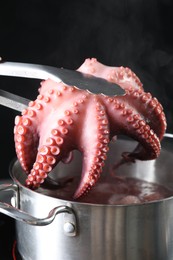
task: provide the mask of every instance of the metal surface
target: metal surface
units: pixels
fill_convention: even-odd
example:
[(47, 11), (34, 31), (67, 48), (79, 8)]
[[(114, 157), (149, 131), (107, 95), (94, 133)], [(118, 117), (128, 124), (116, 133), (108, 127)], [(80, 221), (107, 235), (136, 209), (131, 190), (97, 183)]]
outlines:
[(13, 191), (14, 195), (11, 198), (11, 205), (8, 203), (4, 202), (0, 202), (0, 212), (18, 221), (29, 224), (29, 225), (38, 226), (45, 226), (50, 224), (54, 221), (55, 217), (59, 214), (65, 213), (64, 216), (64, 230), (65, 234), (71, 236), (75, 236), (77, 231), (76, 223), (76, 218), (74, 213), (71, 207), (61, 205), (61, 206), (54, 207), (48, 214), (46, 217), (42, 218), (33, 217), (33, 216), (19, 209), (19, 201), (18, 186), (15, 184), (1, 184), (0, 187), (0, 192), (2, 192)]
[[(53, 222), (57, 214), (64, 213), (73, 214), (73, 212), (71, 208), (66, 206), (61, 206), (53, 208), (45, 218), (38, 218), (34, 217), (23, 211), (18, 209), (17, 207), (12, 206), (7, 203), (0, 202), (0, 212), (22, 222), (32, 225), (39, 226), (43, 226), (48, 225)], [(18, 193), (18, 186), (14, 184), (6, 185), (7, 184), (2, 185), (4, 184), (0, 185), (0, 192), (5, 191), (12, 190), (17, 194)], [(17, 203), (19, 200), (20, 199), (17, 199)], [(16, 196), (14, 197), (18, 197), (16, 194)]]
[[(24, 260), (45, 260), (49, 259), (54, 260), (86, 260), (90, 259), (109, 260), (151, 260), (155, 259), (160, 260), (173, 260), (173, 197), (148, 203), (135, 205), (109, 205), (81, 203), (70, 201), (61, 200), (52, 196), (52, 191), (48, 189), (46, 195), (29, 189), (24, 186), (25, 176), (21, 169), (20, 164), (16, 161), (11, 167), (11, 175), (16, 184), (19, 188), (20, 200), (20, 209), (37, 218), (44, 218), (52, 208), (70, 204), (77, 218), (78, 228), (76, 236), (72, 237), (64, 235), (64, 217), (60, 213), (50, 225), (40, 227), (29, 225), (20, 221), (16, 221), (17, 243), (20, 254)], [(171, 135), (163, 139), (161, 156), (157, 160), (147, 161), (141, 161), (128, 165), (124, 165), (119, 169), (121, 174), (138, 178), (148, 181), (160, 183), (169, 188), (173, 188), (173, 136)], [(136, 146), (136, 142), (120, 140), (110, 146), (110, 151), (104, 173), (109, 169), (109, 164), (114, 162), (120, 158), (122, 151), (126, 150), (131, 151)], [(65, 176), (71, 174), (72, 170), (75, 174), (80, 174), (80, 170), (78, 170), (78, 158), (76, 157), (72, 168), (72, 166), (66, 168), (62, 163), (60, 170)], [(54, 174), (60, 171), (57, 169)], [(65, 225), (65, 229), (69, 227)], [(69, 230), (73, 227), (70, 226)]]
[(45, 79), (45, 80), (49, 78), (57, 82), (61, 82), (61, 81), (68, 85), (73, 86), (73, 85), (81, 89), (85, 89), (90, 91), (90, 92), (98, 94), (102, 93), (106, 95), (112, 96), (117, 95), (121, 95), (125, 94), (125, 91), (120, 87), (117, 84), (111, 83), (101, 78), (95, 77), (88, 74), (80, 73), (81, 72), (66, 69), (62, 69), (44, 65), (30, 64), (25, 63), (9, 62), (0, 62), (0, 75), (3, 76), (7, 76), (20, 77), (38, 79)]
[(28, 104), (30, 101), (30, 100), (25, 98), (8, 92), (0, 89), (0, 105), (2, 105), (6, 107), (11, 108), (17, 111), (21, 112), (25, 109), (27, 108)]

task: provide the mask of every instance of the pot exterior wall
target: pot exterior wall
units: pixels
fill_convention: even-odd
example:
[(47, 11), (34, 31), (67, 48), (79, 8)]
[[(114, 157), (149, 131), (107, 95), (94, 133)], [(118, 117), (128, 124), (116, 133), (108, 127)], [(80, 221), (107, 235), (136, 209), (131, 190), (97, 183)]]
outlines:
[[(155, 259), (160, 260), (173, 260), (173, 202), (172, 198), (162, 201), (148, 204), (128, 206), (107, 206), (77, 203), (70, 203), (76, 214), (77, 220), (77, 235), (73, 237), (69, 237), (64, 233), (63, 226), (63, 214), (57, 215), (54, 221), (50, 224), (46, 226), (32, 226), (16, 220), (17, 238), (17, 243), (19, 252), (24, 260), (45, 260), (49, 259), (54, 260), (93, 260), (97, 259), (104, 260), (151, 260)], [(30, 191), (21, 187), (19, 192), (22, 193), (20, 208), (38, 218), (46, 216), (51, 209), (60, 205), (67, 205), (67, 201), (60, 200), (34, 193), (35, 197), (31, 198)]]

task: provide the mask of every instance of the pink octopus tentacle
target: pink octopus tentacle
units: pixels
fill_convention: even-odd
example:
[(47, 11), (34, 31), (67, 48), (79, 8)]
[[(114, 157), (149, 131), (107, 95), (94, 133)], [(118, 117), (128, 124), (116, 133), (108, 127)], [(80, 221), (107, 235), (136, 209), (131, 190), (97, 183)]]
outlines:
[[(70, 101), (70, 97), (76, 88), (72, 87), (69, 87), (67, 92), (66, 89), (67, 87), (63, 84), (58, 84), (52, 81), (51, 82), (52, 88), (50, 88), (50, 80), (42, 83), (42, 87), (39, 89), (40, 93), (35, 101), (31, 101), (27, 109), (22, 112), (22, 116), (17, 116), (15, 120), (14, 137), (15, 144), (17, 156), (19, 160), (24, 171), (28, 174), (32, 168), (37, 156), (37, 149), (39, 144), (39, 140), (44, 136), (48, 128), (52, 126), (48, 124), (52, 124), (51, 119), (49, 123), (49, 118), (52, 117), (54, 121), (54, 115), (56, 108), (57, 103), (61, 104), (66, 98), (66, 96), (69, 96), (69, 103)], [(72, 120), (70, 117), (70, 113), (65, 106), (63, 114), (67, 117), (67, 122), (70, 126), (72, 124)], [(61, 126), (61, 130), (64, 134), (68, 130)], [(76, 114), (76, 109), (75, 106), (72, 110), (73, 114)]]
[(139, 159), (143, 160), (152, 159), (156, 158), (159, 155), (160, 151), (160, 142), (158, 137), (157, 136), (146, 121), (144, 121), (143, 117), (132, 108), (127, 105), (118, 98), (107, 98), (107, 101), (109, 104), (107, 112), (109, 116), (109, 120), (111, 121), (111, 134), (112, 136), (120, 134), (120, 133), (128, 136), (134, 139), (139, 142), (142, 146), (143, 150), (140, 151), (136, 150), (131, 153), (127, 153), (135, 159)]
[[(165, 115), (163, 111), (163, 107), (155, 97), (153, 99), (152, 95), (141, 90), (137, 90), (130, 88), (131, 89), (127, 90), (127, 95), (123, 96), (124, 97), (119, 97), (119, 101), (123, 100), (122, 101), (130, 106), (140, 114), (142, 115), (145, 121), (149, 124), (151, 128), (156, 134), (160, 140), (162, 139), (167, 126), (166, 121)], [(158, 125), (159, 123), (159, 127), (158, 129)]]
[[(71, 102), (69, 102), (68, 110), (67, 107), (58, 115), (58, 113), (55, 120), (55, 115), (50, 113), (45, 123), (46, 127), (40, 133), (40, 140), (38, 146), (38, 151), (35, 162), (26, 181), (26, 185), (31, 188), (36, 188), (40, 186), (44, 181), (44, 180), (50, 172), (56, 166), (59, 161), (63, 161), (66, 163), (70, 162), (72, 155), (72, 150), (81, 148), (79, 143), (78, 145), (78, 136), (76, 136), (80, 124), (83, 125), (83, 118), (79, 119), (81, 112), (84, 116), (84, 106), (87, 101), (87, 95), (83, 95), (81, 92), (81, 95), (76, 97), (71, 104)], [(49, 132), (50, 127), (51, 125), (51, 129)]]
[[(153, 144), (155, 138), (157, 137), (160, 140), (162, 140), (164, 134), (166, 129), (166, 119), (161, 105), (156, 98), (153, 98), (150, 93), (146, 93), (140, 90), (132, 90), (128, 92), (131, 94), (119, 98), (119, 102), (123, 101), (126, 106), (131, 107), (133, 111), (133, 112), (138, 113), (141, 117), (141, 123), (139, 124), (146, 124), (148, 125), (143, 128), (142, 127), (137, 130), (142, 136), (144, 136), (148, 137), (149, 132), (148, 131), (149, 128), (152, 135), (150, 138)], [(143, 148), (141, 140), (140, 142), (135, 149), (131, 154), (128, 154), (132, 157), (135, 157), (141, 159), (147, 159), (149, 150)], [(160, 150), (160, 141), (156, 140), (155, 140), (158, 145), (158, 150)], [(158, 154), (156, 152), (155, 156), (151, 157), (150, 159), (155, 158), (160, 154)], [(158, 126), (159, 123), (159, 128)]]
[(106, 160), (106, 155), (109, 149), (108, 147), (109, 141), (109, 123), (107, 117), (104, 106), (99, 102), (97, 101), (91, 106), (96, 108), (90, 111), (85, 119), (86, 121), (91, 122), (89, 127), (89, 131), (86, 129), (81, 137), (81, 145), (83, 152), (83, 162), (82, 175), (80, 183), (74, 195), (75, 199), (87, 193), (95, 184), (100, 176), (102, 169), (104, 165), (104, 161)]
[(33, 163), (34, 163), (37, 151), (37, 147), (39, 139), (36, 127), (34, 120), (36, 116), (36, 115), (35, 111), (31, 110), (24, 110), (23, 113), (23, 117), (17, 116), (16, 116), (15, 120), (14, 137), (16, 152), (19, 160), (22, 167), (26, 173), (29, 173)]
[(42, 183), (43, 183), (45, 178), (47, 178), (48, 173), (54, 168), (55, 164), (57, 164), (63, 157), (64, 150), (62, 147), (63, 142), (64, 144), (64, 140), (63, 136), (59, 130), (54, 128), (49, 135), (49, 136), (46, 140), (42, 141), (42, 143), (39, 148), (38, 151), (35, 162), (28, 176), (26, 181), (26, 185), (31, 188), (37, 188)]
[[(64, 112), (65, 116), (60, 119), (57, 115), (57, 120), (54, 120), (54, 124), (49, 132), (48, 130), (44, 135), (40, 137), (40, 141), (38, 145), (38, 150), (35, 162), (26, 181), (26, 185), (31, 188), (36, 188), (40, 186), (44, 181), (47, 176), (57, 164), (60, 161), (68, 162), (68, 158), (70, 162), (70, 158), (72, 154), (71, 154), (73, 149), (77, 147), (74, 134), (76, 129), (74, 118), (76, 118), (76, 109), (73, 113), (69, 111), (65, 110)], [(73, 140), (73, 146), (70, 141), (71, 137)]]

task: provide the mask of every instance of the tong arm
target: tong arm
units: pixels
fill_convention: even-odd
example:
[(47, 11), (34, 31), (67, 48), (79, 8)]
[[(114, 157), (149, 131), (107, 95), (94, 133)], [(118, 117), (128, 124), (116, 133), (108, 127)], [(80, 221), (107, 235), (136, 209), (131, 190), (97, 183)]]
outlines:
[(17, 111), (21, 112), (25, 109), (27, 108), (28, 104), (31, 101), (27, 99), (23, 97), (21, 97), (19, 96), (8, 92), (0, 89), (0, 105), (2, 105), (6, 107), (11, 108)]
[(56, 68), (44, 65), (31, 64), (14, 62), (3, 62), (1, 63), (0, 64), (0, 75), (7, 76), (22, 77), (26, 78), (39, 79), (45, 80), (49, 78), (57, 82), (61, 82), (62, 80), (56, 75), (59, 69), (56, 69)]
[(12, 62), (0, 62), (0, 75), (5, 76), (9, 76), (29, 78), (45, 80), (49, 78), (57, 82), (62, 82), (68, 85), (75, 86), (81, 89), (89, 90), (91, 92), (97, 94), (103, 94), (111, 96), (120, 95), (124, 95), (125, 91), (121, 87), (114, 83), (112, 83), (104, 79), (92, 76), (92, 75), (79, 72), (78, 71), (52, 67), (51, 66), (32, 64)]

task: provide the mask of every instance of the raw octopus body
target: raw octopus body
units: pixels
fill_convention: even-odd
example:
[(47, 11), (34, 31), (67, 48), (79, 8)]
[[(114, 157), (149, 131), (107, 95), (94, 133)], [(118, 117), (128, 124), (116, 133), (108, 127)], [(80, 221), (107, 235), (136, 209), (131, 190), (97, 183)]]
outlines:
[(86, 59), (78, 71), (100, 77), (117, 84), (125, 90), (125, 94), (121, 96), (114, 96), (112, 97), (101, 94), (94, 94), (86, 90), (79, 89), (75, 86), (67, 86), (63, 82), (57, 83), (49, 79), (41, 83), (39, 90), (39, 94), (35, 101), (30, 102), (27, 109), (23, 111), (21, 116), (17, 116), (15, 120), (14, 137), (17, 156), (23, 169), (27, 174), (26, 186), (35, 189), (40, 186), (51, 171), (60, 161), (70, 162), (72, 151), (76, 149), (82, 153), (83, 157), (83, 164), (80, 183), (73, 197), (76, 199), (85, 194), (95, 185), (102, 171), (109, 147), (109, 143), (113, 137), (121, 134), (129, 136), (139, 142), (135, 150), (131, 152), (126, 151), (121, 155), (125, 161), (134, 161), (135, 159), (146, 160), (156, 159), (160, 153), (160, 142), (166, 130), (166, 121), (162, 106), (157, 99), (152, 97), (151, 93), (145, 93), (141, 82), (134, 72), (128, 68), (120, 67), (109, 67), (102, 64), (94, 58), (90, 59)]

